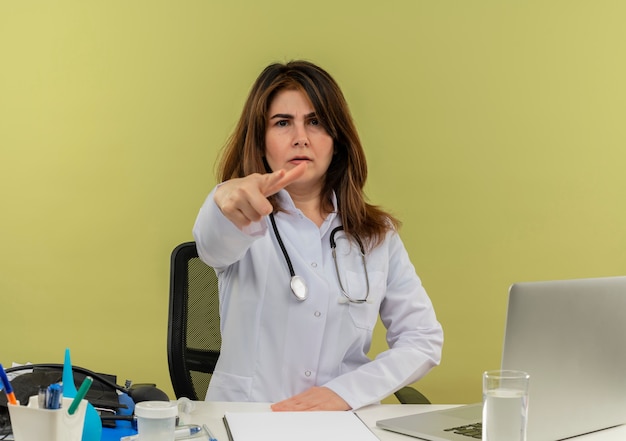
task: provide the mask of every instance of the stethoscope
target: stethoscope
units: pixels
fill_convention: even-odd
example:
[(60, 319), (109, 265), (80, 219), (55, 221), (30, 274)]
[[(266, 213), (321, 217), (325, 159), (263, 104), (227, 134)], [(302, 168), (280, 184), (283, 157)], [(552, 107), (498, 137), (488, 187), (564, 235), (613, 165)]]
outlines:
[[(343, 226), (338, 226), (331, 231), (330, 238), (330, 244), (338, 281), (343, 296), (351, 303), (364, 303), (368, 300), (369, 294), (369, 279), (366, 264), (364, 247), (357, 235), (353, 236), (359, 246), (366, 282), (366, 296), (362, 299), (355, 299), (351, 297), (345, 289), (342, 283), (336, 255), (336, 247), (335, 234), (339, 231), (344, 230)], [(302, 301), (306, 300), (308, 296), (308, 288), (305, 280), (301, 277), (295, 274), (291, 260), (287, 252), (277, 227), (273, 213), (269, 215), (274, 232), (286, 262), (291, 276), (290, 285), (292, 291), (297, 300)]]

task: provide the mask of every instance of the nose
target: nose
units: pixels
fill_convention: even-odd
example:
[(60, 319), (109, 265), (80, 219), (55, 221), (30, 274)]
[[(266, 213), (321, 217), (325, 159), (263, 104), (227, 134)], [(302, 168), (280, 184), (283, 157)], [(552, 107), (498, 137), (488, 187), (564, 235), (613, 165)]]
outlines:
[(298, 139), (297, 137), (293, 144), (294, 147), (308, 147), (309, 143), (307, 138), (305, 137), (299, 137)]
[(294, 135), (293, 146), (296, 147), (307, 147), (309, 146), (309, 142), (307, 134), (305, 128), (297, 124), (295, 126), (296, 130)]

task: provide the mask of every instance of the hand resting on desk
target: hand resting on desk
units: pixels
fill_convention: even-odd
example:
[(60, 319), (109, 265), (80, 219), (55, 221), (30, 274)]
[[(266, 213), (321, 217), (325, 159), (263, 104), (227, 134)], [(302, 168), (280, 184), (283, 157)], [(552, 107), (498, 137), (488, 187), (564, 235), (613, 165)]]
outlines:
[(350, 406), (338, 395), (327, 387), (313, 387), (305, 391), (292, 397), (272, 405), (271, 408), (274, 411), (337, 411), (350, 410)]

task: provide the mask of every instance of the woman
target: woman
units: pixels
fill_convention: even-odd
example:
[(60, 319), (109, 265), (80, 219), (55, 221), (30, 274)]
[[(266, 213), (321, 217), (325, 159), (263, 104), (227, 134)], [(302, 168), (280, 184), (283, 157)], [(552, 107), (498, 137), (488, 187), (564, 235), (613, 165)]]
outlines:
[[(193, 231), (201, 259), (216, 269), (219, 279), (222, 344), (221, 353), (207, 393), (207, 400), (273, 402), (272, 410), (351, 410), (376, 402), (423, 376), (440, 361), (443, 334), (429, 299), (397, 233), (398, 221), (377, 207), (366, 203), (363, 188), (368, 174), (364, 152), (342, 92), (332, 77), (320, 67), (305, 61), (269, 65), (257, 79), (252, 88), (235, 131), (227, 143), (219, 168), (220, 183), (209, 195), (199, 213)], [(386, 328), (389, 349), (371, 361), (367, 356), (378, 314)]]

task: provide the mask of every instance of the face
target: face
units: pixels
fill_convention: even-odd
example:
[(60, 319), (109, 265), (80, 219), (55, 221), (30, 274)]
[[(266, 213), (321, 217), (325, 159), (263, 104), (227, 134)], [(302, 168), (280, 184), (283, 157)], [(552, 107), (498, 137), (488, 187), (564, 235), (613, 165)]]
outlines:
[(266, 148), (265, 153), (267, 162), (273, 171), (284, 169), (288, 170), (303, 162), (307, 162), (307, 171), (303, 176), (289, 186), (290, 191), (295, 189), (319, 192), (323, 185), (325, 175), (333, 156), (333, 141), (319, 121), (309, 100), (304, 92), (297, 90), (284, 90), (277, 93), (270, 105), (267, 120), (265, 139)]

